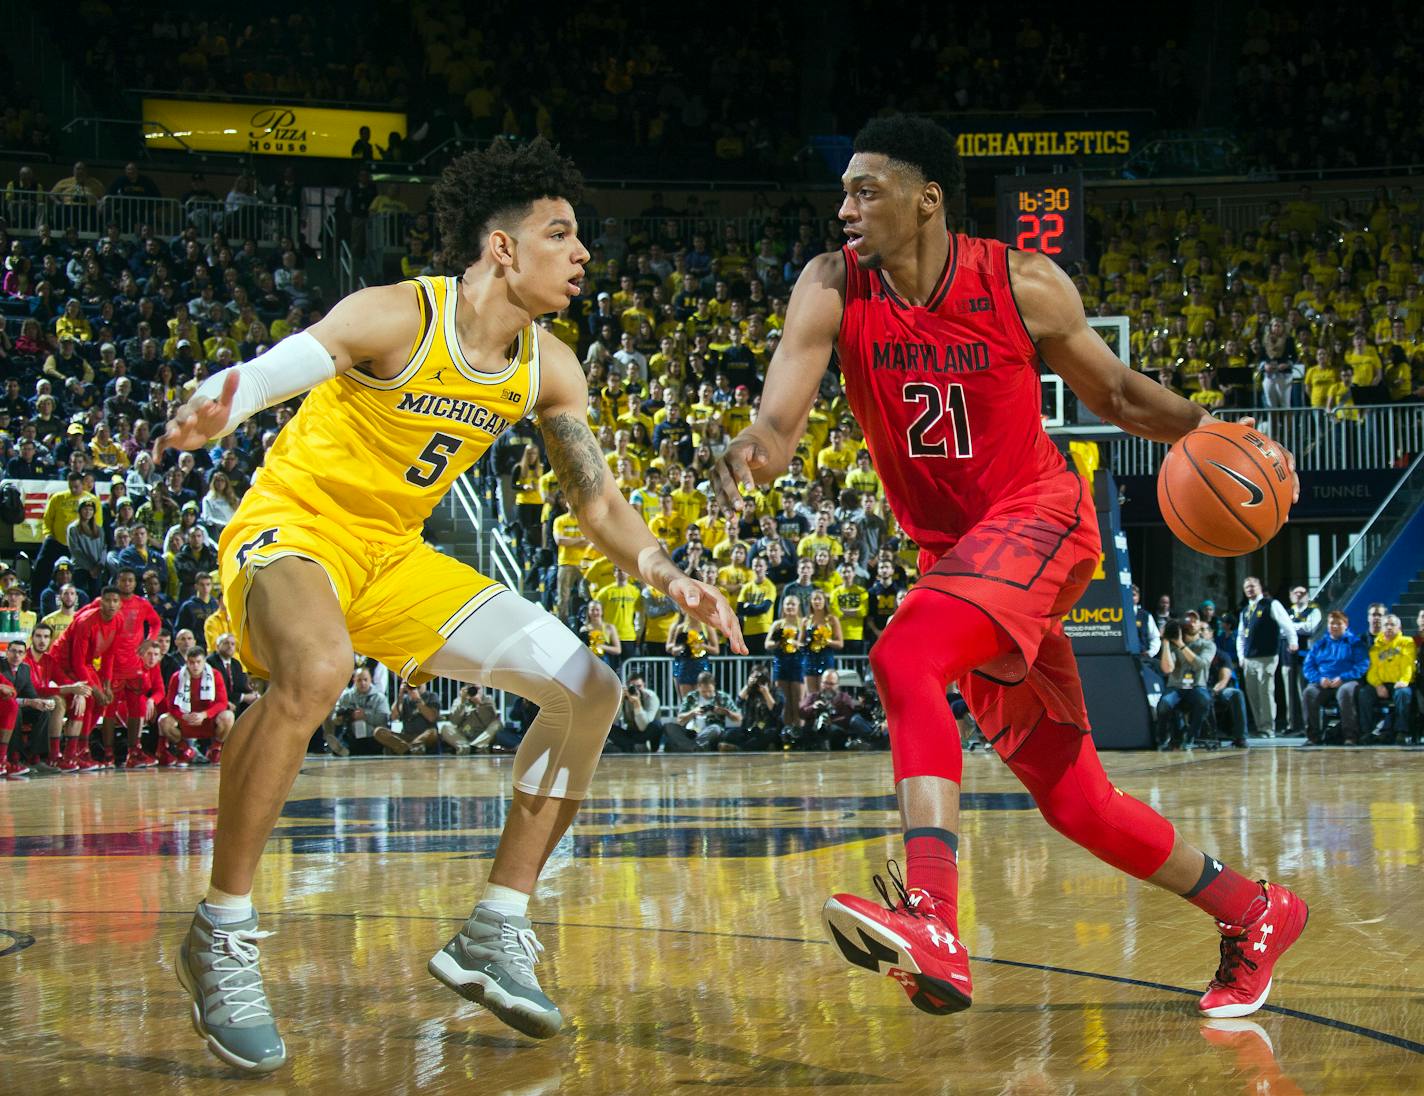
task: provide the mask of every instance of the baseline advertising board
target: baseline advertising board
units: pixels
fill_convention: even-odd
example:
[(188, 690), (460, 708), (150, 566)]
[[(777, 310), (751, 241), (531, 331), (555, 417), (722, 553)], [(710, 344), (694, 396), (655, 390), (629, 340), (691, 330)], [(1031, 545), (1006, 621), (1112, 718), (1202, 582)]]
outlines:
[(1137, 632), (1132, 622), (1131, 576), (1126, 539), (1121, 530), (1116, 483), (1111, 473), (1100, 470), (1093, 476), (1093, 490), (1102, 546), (1102, 554), (1097, 570), (1082, 596), (1063, 618), (1064, 630), (1077, 654), (1137, 653), (1140, 648)]
[(147, 99), (143, 100), (144, 138), (149, 148), (247, 154), (297, 156), (349, 159), (361, 127), (369, 127), (372, 144), (383, 145), (392, 131), (404, 138), (408, 132), (406, 113), (310, 107), (298, 104)]

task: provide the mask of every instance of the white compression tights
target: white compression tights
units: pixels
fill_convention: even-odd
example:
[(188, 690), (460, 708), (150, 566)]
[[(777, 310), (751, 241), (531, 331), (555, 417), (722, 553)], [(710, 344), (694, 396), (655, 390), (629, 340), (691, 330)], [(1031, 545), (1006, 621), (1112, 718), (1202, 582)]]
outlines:
[(421, 666), (424, 672), (513, 692), (538, 704), (540, 711), (518, 749), (514, 761), (514, 787), (528, 794), (575, 800), (585, 799), (610, 727), (623, 697), (620, 679), (554, 616), (511, 591), (498, 593), (453, 632), (441, 649)]

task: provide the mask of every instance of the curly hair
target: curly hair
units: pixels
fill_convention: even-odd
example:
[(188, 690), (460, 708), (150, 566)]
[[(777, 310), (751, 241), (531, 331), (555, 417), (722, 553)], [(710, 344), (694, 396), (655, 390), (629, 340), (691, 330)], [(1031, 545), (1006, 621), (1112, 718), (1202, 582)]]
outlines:
[(855, 135), (853, 152), (879, 153), (918, 172), (925, 181), (938, 183), (945, 195), (945, 204), (963, 188), (963, 168), (951, 135), (939, 125), (928, 119), (903, 115), (895, 115), (871, 120)]
[(483, 249), (484, 239), (496, 219), (511, 216), (523, 217), (532, 203), (542, 198), (562, 198), (575, 205), (582, 197), (583, 179), (576, 166), (542, 136), (522, 145), (498, 138), (485, 150), (468, 152), (456, 158), (443, 170), (431, 193), (440, 237), (448, 265), (455, 270), (463, 270), (479, 259)]

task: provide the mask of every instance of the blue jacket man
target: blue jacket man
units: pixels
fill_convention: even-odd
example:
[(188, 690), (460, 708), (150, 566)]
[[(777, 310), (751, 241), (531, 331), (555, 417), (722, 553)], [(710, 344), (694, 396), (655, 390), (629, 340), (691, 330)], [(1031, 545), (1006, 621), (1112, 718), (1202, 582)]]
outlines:
[(1369, 666), (1367, 644), (1348, 629), (1348, 619), (1343, 612), (1333, 611), (1328, 615), (1327, 634), (1312, 645), (1305, 658), (1304, 675), (1307, 684), (1303, 694), (1307, 738), (1313, 745), (1323, 741), (1321, 717), (1321, 705), (1332, 697), (1338, 702), (1344, 744), (1357, 744), (1360, 724), (1360, 713), (1357, 693)]
[(1307, 651), (1304, 666), (1304, 675), (1308, 684), (1319, 684), (1326, 681), (1358, 681), (1365, 677), (1369, 666), (1368, 645), (1351, 631), (1342, 619), (1337, 633), (1336, 622), (1333, 618), (1327, 627), (1327, 633)]

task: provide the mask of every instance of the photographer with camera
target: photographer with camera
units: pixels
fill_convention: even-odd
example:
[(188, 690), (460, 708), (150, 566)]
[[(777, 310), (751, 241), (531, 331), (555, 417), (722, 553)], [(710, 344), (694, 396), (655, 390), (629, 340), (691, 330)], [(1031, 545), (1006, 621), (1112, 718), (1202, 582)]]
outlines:
[(390, 706), (383, 694), (373, 687), (371, 671), (363, 666), (355, 671), (351, 685), (343, 691), (324, 729), (325, 740), (332, 754), (343, 757), (353, 754), (360, 756), (376, 756), (383, 753), (382, 744), (374, 737), (377, 730), (389, 731), (391, 716)]
[(441, 739), (459, 755), (489, 748), (503, 725), (493, 702), (489, 699), (483, 686), (466, 684), (461, 689), (453, 705), (436, 724)]
[(801, 745), (809, 747), (822, 747), (839, 750), (861, 748), (879, 736), (875, 727), (862, 713), (864, 701), (840, 688), (840, 674), (836, 669), (829, 669), (821, 677), (820, 686), (816, 691), (808, 693), (801, 703), (801, 717), (806, 730)]
[(439, 715), (439, 698), (431, 689), (412, 685), (408, 680), (400, 684), (395, 715), (402, 722), (400, 731), (379, 727), (373, 736), (391, 753), (401, 755), (410, 753), (423, 754), (436, 744)]
[[(1208, 691), (1210, 666), (1216, 655), (1216, 644), (1212, 639), (1198, 633), (1196, 620), (1190, 617), (1184, 621), (1169, 619), (1162, 628), (1162, 645), (1159, 655), (1159, 667), (1166, 676), (1166, 687), (1156, 709), (1158, 749), (1173, 749), (1175, 744), (1185, 749), (1194, 748), (1203, 723), (1210, 709), (1211, 701)], [(1175, 718), (1179, 710), (1186, 723), (1179, 739), (1176, 732)]]
[(742, 719), (741, 711), (730, 695), (716, 688), (714, 675), (708, 670), (699, 674), (693, 690), (684, 696), (675, 721), (681, 727), (693, 733), (697, 748), (704, 750), (716, 749), (729, 728), (741, 727)]
[(718, 745), (719, 750), (726, 752), (737, 750), (767, 750), (778, 746), (782, 726), (781, 713), (785, 702), (782, 694), (773, 683), (769, 664), (759, 664), (753, 668), (737, 698), (742, 710), (741, 727), (729, 727)]
[(628, 679), (623, 690), (623, 700), (609, 736), (610, 745), (618, 752), (634, 752), (643, 746), (648, 752), (657, 752), (664, 739), (665, 729), (659, 717), (661, 701), (657, 693), (647, 687), (642, 674), (634, 673)]

